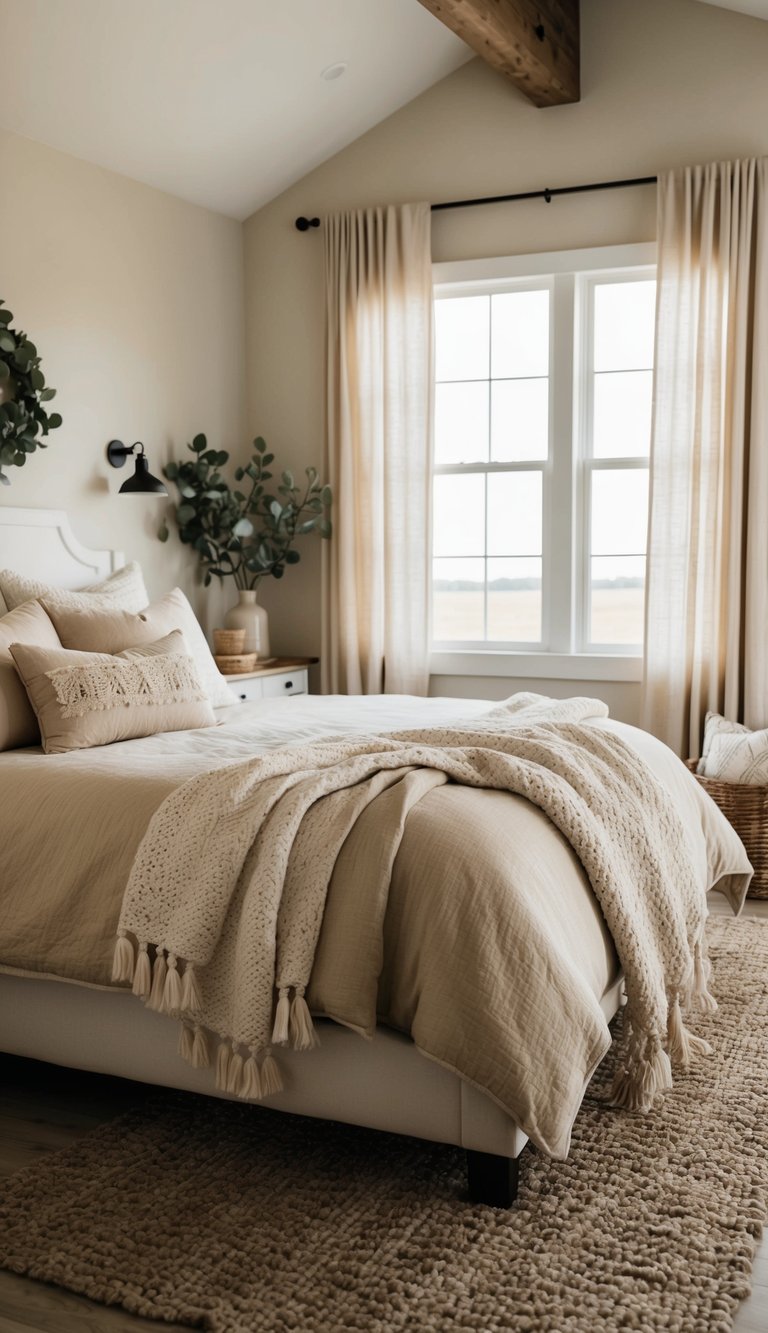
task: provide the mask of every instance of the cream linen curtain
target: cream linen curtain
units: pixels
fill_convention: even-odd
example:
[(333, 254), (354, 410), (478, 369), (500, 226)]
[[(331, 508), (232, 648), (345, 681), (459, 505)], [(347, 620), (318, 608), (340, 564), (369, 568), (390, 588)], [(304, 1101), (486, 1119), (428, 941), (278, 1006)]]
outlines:
[(429, 207), (427, 203), (344, 212), (325, 221), (325, 268), (327, 305), (326, 468), (334, 493), (334, 539), (324, 550), (323, 689), (330, 692), (427, 694), (428, 678), (429, 543), (431, 468), (433, 310)]
[(700, 754), (702, 717), (709, 708), (755, 728), (768, 725), (768, 158), (674, 170), (658, 177), (658, 283), (645, 652), (642, 723), (683, 756)]

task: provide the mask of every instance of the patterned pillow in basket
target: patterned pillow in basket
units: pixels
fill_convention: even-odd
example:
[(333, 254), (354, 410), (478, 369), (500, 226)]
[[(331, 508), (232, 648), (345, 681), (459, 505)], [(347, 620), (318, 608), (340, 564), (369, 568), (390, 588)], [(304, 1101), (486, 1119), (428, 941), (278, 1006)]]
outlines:
[(759, 786), (768, 786), (768, 729), (752, 731), (740, 724), (730, 722), (716, 714), (707, 714), (703, 751), (698, 770), (703, 777), (736, 784)]

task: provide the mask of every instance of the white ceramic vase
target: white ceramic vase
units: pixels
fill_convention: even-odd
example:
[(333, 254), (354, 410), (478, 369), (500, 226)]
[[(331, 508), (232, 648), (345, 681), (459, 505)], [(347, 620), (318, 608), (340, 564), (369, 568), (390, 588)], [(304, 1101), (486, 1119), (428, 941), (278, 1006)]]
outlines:
[(259, 658), (267, 658), (270, 654), (268, 615), (265, 609), (257, 604), (257, 592), (253, 590), (240, 590), (238, 603), (225, 614), (224, 626), (229, 629), (245, 629), (244, 653), (257, 653)]

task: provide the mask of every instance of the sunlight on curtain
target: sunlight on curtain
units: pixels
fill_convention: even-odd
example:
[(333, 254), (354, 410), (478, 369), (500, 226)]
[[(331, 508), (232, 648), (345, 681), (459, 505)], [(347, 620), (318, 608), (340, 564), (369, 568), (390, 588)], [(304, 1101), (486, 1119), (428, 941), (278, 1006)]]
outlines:
[(428, 684), (429, 540), (431, 458), (433, 306), (429, 207), (428, 203), (345, 212), (329, 217), (324, 224), (327, 316), (326, 468), (334, 493), (334, 539), (324, 551), (323, 689), (330, 692), (427, 694)]
[(768, 725), (768, 158), (680, 169), (658, 176), (658, 271), (654, 409), (642, 724), (685, 757), (699, 755), (704, 714), (709, 708), (755, 728)]

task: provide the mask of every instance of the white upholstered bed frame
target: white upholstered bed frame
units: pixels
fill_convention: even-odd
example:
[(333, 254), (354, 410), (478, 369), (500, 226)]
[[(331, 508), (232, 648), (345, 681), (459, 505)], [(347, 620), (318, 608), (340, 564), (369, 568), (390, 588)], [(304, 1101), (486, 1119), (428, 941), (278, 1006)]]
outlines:
[[(332, 1023), (320, 1024), (321, 1046), (307, 1054), (280, 1053), (286, 1090), (264, 1103), (267, 1107), (455, 1144), (468, 1150), (470, 1189), (475, 1197), (501, 1204), (510, 1202), (514, 1194), (517, 1158), (528, 1140), (505, 1111), (486, 1094), (419, 1053), (410, 1039), (381, 1028), (370, 1042)], [(0, 1052), (115, 1076), (217, 1096), (210, 1070), (194, 1070), (177, 1053), (177, 1025), (143, 1007), (130, 993), (0, 972)], [(63, 511), (0, 506), (0, 565), (61, 587), (78, 588), (107, 576), (125, 562), (119, 552), (86, 550), (75, 538)], [(619, 982), (605, 996), (601, 1005), (608, 1019), (617, 1011), (621, 987)]]

